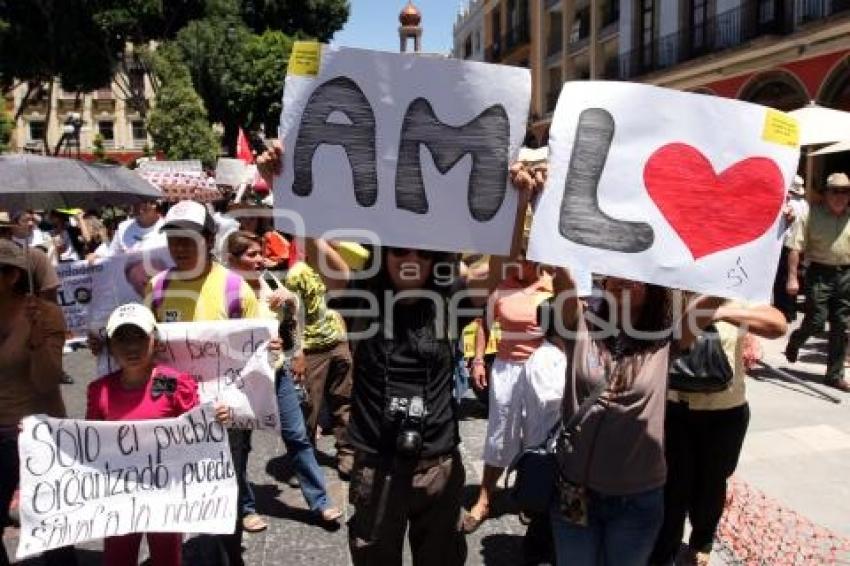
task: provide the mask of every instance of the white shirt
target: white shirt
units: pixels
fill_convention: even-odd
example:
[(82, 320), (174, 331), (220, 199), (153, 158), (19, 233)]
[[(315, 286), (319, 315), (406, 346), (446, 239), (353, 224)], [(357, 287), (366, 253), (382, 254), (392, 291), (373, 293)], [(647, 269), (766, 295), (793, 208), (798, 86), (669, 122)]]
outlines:
[(518, 391), (523, 413), (521, 423), (522, 449), (541, 445), (547, 438), (549, 433), (561, 417), (561, 409), (566, 378), (567, 360), (562, 350), (547, 340), (534, 351), (525, 364), (518, 383)]
[(165, 235), (159, 231), (165, 221), (161, 218), (149, 227), (141, 227), (135, 219), (127, 219), (120, 223), (109, 247), (108, 255), (114, 255), (142, 249), (165, 246), (167, 244)]
[(72, 241), (68, 230), (66, 229), (53, 236), (62, 244), (57, 246), (63, 250), (58, 257), (58, 261), (78, 261), (81, 259)]
[(783, 245), (786, 247), (792, 247), (793, 238), (794, 236), (796, 227), (808, 216), (809, 210), (809, 203), (803, 198), (792, 197), (789, 201), (788, 204), (794, 212), (795, 216), (794, 221), (787, 226), (783, 238)]

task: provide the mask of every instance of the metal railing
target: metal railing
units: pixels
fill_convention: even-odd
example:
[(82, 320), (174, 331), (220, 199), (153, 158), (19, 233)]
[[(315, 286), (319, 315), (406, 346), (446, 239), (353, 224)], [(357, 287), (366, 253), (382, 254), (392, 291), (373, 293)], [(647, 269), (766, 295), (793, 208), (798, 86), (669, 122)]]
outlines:
[(842, 12), (850, 10), (850, 0), (796, 0), (793, 17), (782, 11), (782, 1), (746, 0), (738, 7), (724, 12), (706, 20), (703, 24), (658, 38), (653, 42), (621, 55), (619, 59), (618, 80), (628, 80), (652, 72), (662, 70), (707, 54), (739, 46), (760, 36), (789, 34), (796, 30), (798, 26)]
[(778, 9), (765, 9), (765, 6), (774, 7), (777, 3), (754, 0), (750, 0), (742, 3), (739, 7), (722, 13), (713, 18), (709, 18), (701, 25), (659, 38), (651, 44), (644, 45), (620, 56), (620, 79), (629, 79), (678, 64), (712, 52), (740, 45), (754, 38), (762, 35), (787, 33), (783, 15)]
[(545, 4), (545, 8), (548, 10), (561, 3), (561, 0), (546, 0)]

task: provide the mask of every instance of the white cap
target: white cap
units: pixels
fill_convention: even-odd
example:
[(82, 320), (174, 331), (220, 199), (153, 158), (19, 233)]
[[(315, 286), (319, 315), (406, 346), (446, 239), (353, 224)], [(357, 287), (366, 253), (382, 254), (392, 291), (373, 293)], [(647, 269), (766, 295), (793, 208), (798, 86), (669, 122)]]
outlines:
[(799, 175), (795, 175), (794, 179), (788, 191), (793, 194), (801, 196), (805, 194), (805, 189), (804, 182), (803, 178)]
[(177, 229), (190, 230), (200, 232), (205, 230), (211, 233), (215, 233), (215, 224), (204, 205), (198, 202), (188, 200), (184, 200), (177, 203), (169, 209), (165, 217), (161, 231), (166, 231), (170, 229)]
[(147, 334), (150, 335), (156, 327), (156, 321), (154, 315), (148, 308), (143, 305), (135, 303), (128, 303), (118, 307), (113, 311), (109, 317), (106, 327), (107, 336), (111, 338), (120, 327), (126, 325), (132, 325), (137, 327)]

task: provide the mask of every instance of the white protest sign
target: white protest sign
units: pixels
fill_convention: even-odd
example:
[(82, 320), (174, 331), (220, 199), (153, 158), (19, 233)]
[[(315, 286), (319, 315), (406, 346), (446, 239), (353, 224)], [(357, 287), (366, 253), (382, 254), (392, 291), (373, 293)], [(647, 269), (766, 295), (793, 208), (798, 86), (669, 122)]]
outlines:
[[(275, 382), (275, 371), (269, 363), (268, 341), (277, 335), (278, 321), (270, 319), (243, 319), (225, 321), (162, 323), (157, 325), (159, 335), (156, 360), (172, 368), (189, 374), (197, 381), (201, 401), (220, 402), (230, 406), (232, 413), (232, 428), (278, 431), (280, 427)], [(116, 364), (104, 353), (98, 361), (99, 374), (104, 375), (116, 370)]]
[(60, 286), (57, 293), (58, 304), (62, 308), (67, 330), (75, 336), (85, 336), (89, 328), (89, 311), (93, 293), (93, 277), (103, 271), (103, 265), (92, 265), (84, 261), (65, 262), (59, 263), (56, 269), (60, 282)]
[(18, 560), (57, 547), (136, 532), (233, 533), (237, 517), (237, 485), (225, 428), (215, 420), (213, 408), (205, 404), (177, 418), (140, 421), (93, 421), (58, 419), (39, 415), (25, 418), (19, 440), (20, 468), (20, 539), (17, 552)]
[(201, 176), (203, 173), (203, 168), (200, 160), (182, 160), (166, 161), (148, 160), (139, 163), (138, 167), (139, 173), (179, 173), (189, 175)]
[[(509, 187), (508, 170), (525, 136), (531, 88), (529, 69), (410, 54), (400, 54), (323, 46), (315, 43), (296, 42), (290, 62), (284, 88), (281, 134), (286, 149), (282, 176), (275, 180), (274, 205), (302, 215), (307, 235), (320, 237), (330, 231), (344, 231), (348, 239), (367, 240), (361, 233), (377, 234), (382, 245), (507, 254), (516, 212), (516, 192)], [(289, 232), (293, 229), (278, 217), (278, 228)]]
[(153, 275), (174, 265), (167, 247), (153, 247), (142, 250), (100, 259), (95, 265), (101, 268), (93, 276), (92, 281), (93, 301), (90, 310), (90, 329), (103, 327), (112, 311), (120, 305), (130, 303), (143, 303), (145, 286)]
[(578, 265), (589, 271), (726, 297), (768, 302), (781, 246), (782, 230), (780, 218), (785, 192), (795, 174), (799, 156), (797, 122), (781, 112), (744, 102), (629, 83), (584, 81), (564, 84), (550, 131), (550, 164), (548, 181), (535, 214), (529, 250), (529, 258), (554, 265)]

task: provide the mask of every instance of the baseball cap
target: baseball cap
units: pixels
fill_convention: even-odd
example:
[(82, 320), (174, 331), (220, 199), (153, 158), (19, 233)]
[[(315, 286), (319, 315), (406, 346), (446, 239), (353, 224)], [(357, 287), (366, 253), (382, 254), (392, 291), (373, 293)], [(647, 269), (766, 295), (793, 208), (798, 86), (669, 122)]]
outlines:
[(127, 325), (135, 326), (139, 328), (148, 335), (151, 334), (156, 327), (156, 321), (154, 315), (148, 308), (143, 305), (135, 303), (129, 303), (117, 307), (110, 315), (107, 322), (106, 329), (107, 336), (111, 338), (120, 327)]
[(215, 222), (204, 205), (198, 202), (188, 200), (184, 200), (177, 203), (169, 209), (165, 217), (163, 226), (160, 231), (163, 232), (173, 229), (191, 230), (201, 232), (215, 233)]

